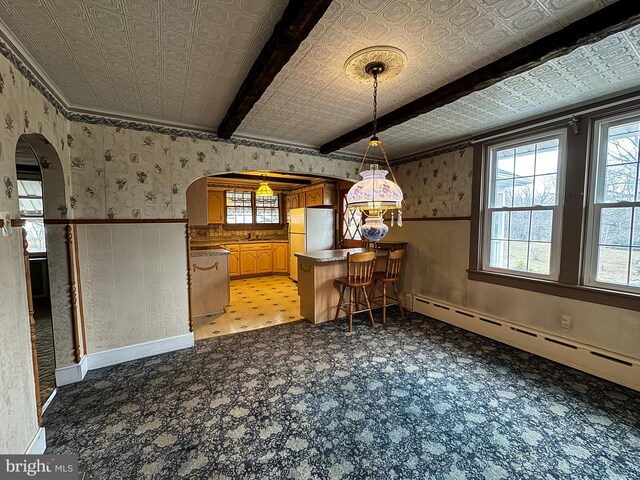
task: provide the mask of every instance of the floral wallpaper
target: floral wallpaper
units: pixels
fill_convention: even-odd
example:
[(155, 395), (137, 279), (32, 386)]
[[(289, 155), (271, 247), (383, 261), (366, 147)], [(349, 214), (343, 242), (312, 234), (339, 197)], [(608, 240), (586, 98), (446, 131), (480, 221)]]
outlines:
[(359, 164), (355, 161), (319, 157), (314, 155), (195, 138), (179, 137), (102, 125), (71, 123), (69, 136), (70, 152), (71, 192), (70, 202), (73, 218), (186, 218), (185, 190), (190, 183), (200, 177), (220, 173), (254, 170), (291, 171), (320, 174), (340, 178), (355, 178)]
[(429, 158), (402, 164), (396, 167), (396, 176), (405, 196), (404, 216), (410, 218), (447, 217), (466, 217), (471, 215), (471, 199), (473, 156), (473, 148), (467, 148), (462, 150), (445, 153)]

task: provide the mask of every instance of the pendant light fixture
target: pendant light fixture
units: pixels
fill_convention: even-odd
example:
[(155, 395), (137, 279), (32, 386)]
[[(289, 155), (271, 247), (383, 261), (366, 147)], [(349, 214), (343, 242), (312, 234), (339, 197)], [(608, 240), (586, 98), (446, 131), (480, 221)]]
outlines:
[[(372, 134), (359, 168), (359, 175), (362, 179), (351, 187), (346, 197), (349, 208), (360, 210), (365, 218), (360, 230), (366, 239), (373, 242), (379, 241), (388, 233), (389, 227), (384, 223), (383, 218), (386, 213), (390, 211), (390, 225), (394, 226), (396, 212), (398, 226), (402, 226), (402, 211), (403, 193), (399, 186), (389, 163), (387, 155), (382, 142), (377, 135), (377, 97), (379, 81), (394, 77), (402, 71), (406, 62), (406, 57), (403, 52), (393, 47), (372, 47), (358, 52), (350, 57), (345, 64), (345, 71), (352, 78), (361, 83), (365, 78), (373, 82), (373, 111)], [(376, 163), (371, 164), (369, 170), (364, 170), (365, 163), (370, 149), (379, 149), (385, 162), (387, 170), (379, 169)], [(389, 172), (393, 180), (385, 178)]]
[(258, 182), (261, 184), (257, 190), (255, 195), (258, 197), (265, 196), (271, 196), (274, 194), (272, 189), (269, 186), (267, 181), (266, 181), (264, 175), (262, 181)]

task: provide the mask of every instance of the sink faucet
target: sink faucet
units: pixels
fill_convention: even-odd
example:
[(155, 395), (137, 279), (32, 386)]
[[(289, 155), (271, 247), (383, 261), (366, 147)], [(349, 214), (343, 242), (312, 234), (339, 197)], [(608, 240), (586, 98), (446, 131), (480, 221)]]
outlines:
[(251, 240), (252, 236), (253, 233), (251, 232), (250, 231), (247, 235), (247, 239), (250, 240)]

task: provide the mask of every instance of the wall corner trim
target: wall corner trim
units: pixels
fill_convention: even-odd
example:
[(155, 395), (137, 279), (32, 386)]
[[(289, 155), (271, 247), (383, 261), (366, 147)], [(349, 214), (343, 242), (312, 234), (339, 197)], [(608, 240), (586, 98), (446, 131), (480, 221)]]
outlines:
[(89, 354), (86, 356), (89, 370), (97, 369), (125, 362), (139, 359), (169, 352), (193, 347), (195, 343), (194, 336), (192, 332), (186, 334), (128, 346), (103, 351)]
[(39, 427), (34, 436), (25, 453), (27, 455), (41, 455), (45, 453), (46, 447), (46, 436), (44, 427)]
[(86, 354), (78, 364), (74, 364), (64, 367), (56, 368), (55, 373), (56, 383), (57, 387), (82, 381), (84, 378), (88, 370), (88, 360)]

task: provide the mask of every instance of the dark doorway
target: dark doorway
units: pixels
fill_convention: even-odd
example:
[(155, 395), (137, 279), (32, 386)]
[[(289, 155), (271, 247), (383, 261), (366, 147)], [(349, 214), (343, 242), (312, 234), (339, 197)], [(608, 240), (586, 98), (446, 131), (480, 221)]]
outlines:
[(44, 218), (44, 200), (42, 176), (37, 158), (30, 146), (21, 137), (16, 144), (16, 156), (17, 186), (21, 218), (25, 221), (25, 228), (27, 235), (31, 284), (34, 312), (40, 397), (41, 403), (44, 404), (53, 392), (56, 386), (55, 379), (55, 356), (52, 315)]

